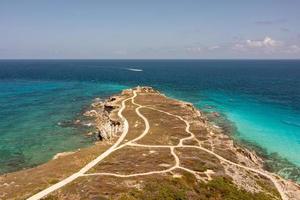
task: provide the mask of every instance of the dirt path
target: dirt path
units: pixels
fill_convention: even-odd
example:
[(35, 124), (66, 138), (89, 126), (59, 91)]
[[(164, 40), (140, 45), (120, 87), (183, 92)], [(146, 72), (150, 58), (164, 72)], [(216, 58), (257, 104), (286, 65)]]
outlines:
[[(28, 200), (37, 200), (42, 198), (46, 196), (50, 193), (62, 187), (71, 182), (77, 178), (81, 176), (102, 176), (127, 177), (132, 177), (150, 175), (170, 172), (176, 169), (181, 169), (193, 174), (198, 180), (199, 176), (198, 172), (184, 167), (180, 166), (180, 161), (178, 156), (176, 155), (175, 150), (177, 148), (196, 148), (202, 150), (224, 162), (244, 169), (261, 175), (269, 179), (274, 184), (283, 200), (287, 200), (289, 199), (285, 193), (281, 185), (272, 174), (266, 171), (255, 169), (232, 162), (217, 154), (201, 146), (200, 142), (190, 130), (190, 126), (189, 122), (184, 119), (180, 116), (164, 111), (147, 106), (144, 106), (136, 103), (134, 100), (137, 95), (136, 91), (133, 91), (133, 96), (122, 101), (122, 106), (118, 113), (118, 115), (124, 123), (124, 129), (122, 134), (115, 144), (102, 154), (94, 160), (85, 166), (78, 172), (65, 179), (54, 185), (44, 190), (29, 198)], [(130, 174), (103, 173), (91, 173), (87, 174), (86, 172), (93, 167), (102, 160), (108, 156), (113, 152), (122, 148), (126, 146), (145, 147), (165, 148), (169, 148), (171, 153), (174, 158), (174, 165), (169, 168), (165, 170), (157, 171), (151, 171), (142, 173)], [(177, 118), (184, 122), (186, 125), (185, 131), (191, 135), (181, 139), (177, 145), (149, 145), (139, 144), (136, 142), (146, 136), (149, 131), (150, 127), (148, 119), (144, 115), (140, 113), (140, 108), (145, 108), (161, 112), (166, 114)], [(119, 146), (126, 136), (128, 132), (129, 127), (128, 122), (122, 113), (126, 107), (125, 104), (127, 100), (131, 100), (132, 104), (136, 105), (137, 107), (135, 111), (139, 117), (143, 120), (145, 124), (145, 128), (143, 132), (137, 137)], [(192, 139), (197, 141), (198, 145), (184, 145), (182, 141)]]
[(98, 163), (109, 155), (114, 151), (127, 135), (129, 127), (128, 122), (124, 116), (122, 114), (123, 110), (126, 108), (125, 103), (129, 100), (133, 101), (133, 100), (137, 95), (135, 91), (133, 96), (122, 101), (122, 105), (120, 111), (119, 109), (118, 115), (121, 119), (123, 122), (123, 131), (121, 135), (114, 145), (112, 146), (106, 151), (100, 155), (95, 159), (86, 165), (79, 171), (76, 173), (57, 183), (36, 194), (29, 198), (27, 199), (30, 200), (38, 200), (46, 196), (52, 192), (60, 188), (73, 181), (84, 174)]

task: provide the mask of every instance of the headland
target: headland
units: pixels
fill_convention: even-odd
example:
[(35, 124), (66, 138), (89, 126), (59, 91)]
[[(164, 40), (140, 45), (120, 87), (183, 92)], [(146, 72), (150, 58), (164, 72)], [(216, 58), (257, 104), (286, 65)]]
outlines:
[(236, 145), (228, 135), (224, 134), (223, 130), (213, 125), (202, 112), (196, 109), (192, 104), (169, 98), (150, 87), (137, 87), (132, 89), (124, 90), (120, 95), (116, 95), (103, 102), (94, 103), (91, 110), (84, 114), (93, 120), (96, 130), (91, 133), (101, 141), (90, 147), (57, 155), (54, 159), (40, 166), (0, 176), (0, 199), (107, 199), (247, 199), (300, 199), (300, 187), (295, 183), (269, 172), (264, 169), (264, 161), (252, 151)]

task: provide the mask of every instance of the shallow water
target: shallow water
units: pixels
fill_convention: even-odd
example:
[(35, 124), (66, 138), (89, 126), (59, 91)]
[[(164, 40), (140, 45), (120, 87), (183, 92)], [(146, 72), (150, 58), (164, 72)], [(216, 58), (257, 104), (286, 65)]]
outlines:
[[(220, 60), (216, 61), (206, 60), (199, 61), (195, 60), (158, 60), (154, 61), (140, 60), (88, 60), (28, 61), (0, 61), (0, 172), (12, 171), (45, 162), (58, 152), (71, 150), (89, 145), (92, 141), (84, 136), (80, 129), (73, 127), (60, 127), (57, 123), (66, 120), (72, 120), (79, 114), (83, 107), (87, 105), (96, 97), (105, 97), (118, 92), (125, 88), (140, 85), (150, 85), (173, 97), (192, 102), (200, 108), (212, 107), (209, 112), (216, 111), (220, 112), (236, 127), (235, 136), (238, 140), (245, 140), (264, 149), (267, 154), (275, 153), (290, 162), (300, 167), (300, 138), (300, 61), (240, 61)], [(127, 70), (133, 66), (140, 71)]]
[(48, 81), (33, 81), (18, 80), (14, 81), (4, 81), (0, 82), (1, 93), (0, 98), (0, 117), (0, 173), (17, 170), (21, 168), (33, 166), (45, 162), (53, 157), (57, 153), (72, 150), (90, 145), (93, 139), (83, 136), (89, 130), (72, 126), (59, 126), (64, 122), (74, 121), (81, 112), (82, 108), (90, 103), (93, 98), (97, 96), (106, 97), (123, 89), (122, 85), (108, 84), (96, 84), (72, 82)]

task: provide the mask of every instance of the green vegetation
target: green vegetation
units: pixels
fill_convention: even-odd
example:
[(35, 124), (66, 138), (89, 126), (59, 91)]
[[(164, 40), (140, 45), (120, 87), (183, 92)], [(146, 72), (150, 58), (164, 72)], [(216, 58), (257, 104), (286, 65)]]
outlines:
[(136, 200), (140, 199), (147, 200), (185, 200), (189, 199), (206, 200), (274, 200), (274, 196), (266, 193), (251, 193), (244, 190), (238, 188), (233, 184), (231, 180), (227, 178), (221, 177), (222, 178), (217, 178), (207, 183), (200, 182), (202, 183), (191, 182), (188, 184), (183, 180), (174, 180), (155, 182), (151, 182), (145, 185), (142, 190), (137, 190), (137, 189), (129, 191), (127, 194), (123, 194), (118, 200)]
[(262, 177), (258, 176), (260, 177), (256, 179), (256, 183), (266, 191), (268, 191), (269, 192), (275, 196), (280, 196), (279, 192), (277, 190), (273, 185), (274, 184), (266, 184), (266, 182), (264, 181), (260, 181), (265, 177)]
[(172, 185), (172, 184), (165, 183), (151, 182), (152, 183), (147, 183), (143, 189), (144, 190), (133, 190), (131, 191), (127, 194), (125, 194), (118, 199), (121, 200), (137, 200), (141, 199), (146, 200), (163, 200), (161, 199), (168, 200), (187, 200), (186, 189), (184, 188), (180, 188), (180, 186), (176, 184)]
[(200, 183), (195, 189), (199, 196), (200, 194), (200, 199), (215, 200), (242, 200), (240, 199), (247, 200), (270, 200), (275, 198), (265, 193), (251, 193), (241, 189), (238, 189), (229, 179), (225, 178), (218, 178), (214, 180), (213, 180), (206, 184), (204, 183)]

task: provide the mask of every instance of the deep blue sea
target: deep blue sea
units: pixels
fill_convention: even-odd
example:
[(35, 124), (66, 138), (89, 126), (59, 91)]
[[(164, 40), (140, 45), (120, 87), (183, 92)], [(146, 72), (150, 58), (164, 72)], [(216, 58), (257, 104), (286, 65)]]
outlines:
[[(139, 85), (145, 85), (152, 86), (170, 96), (194, 103), (198, 107), (209, 113), (216, 111), (221, 113), (221, 119), (216, 119), (215, 123), (226, 128), (236, 140), (256, 150), (265, 156), (268, 161), (270, 169), (288, 177), (300, 181), (300, 60), (1, 60), (0, 65), (0, 173), (18, 170), (45, 162), (53, 157), (56, 153), (80, 148), (93, 144), (92, 139), (86, 137), (82, 129), (70, 126), (59, 126), (60, 122), (74, 119), (79, 116), (85, 106), (89, 105), (95, 97), (104, 98), (119, 92), (123, 89)], [(139, 69), (134, 71), (130, 68)]]

